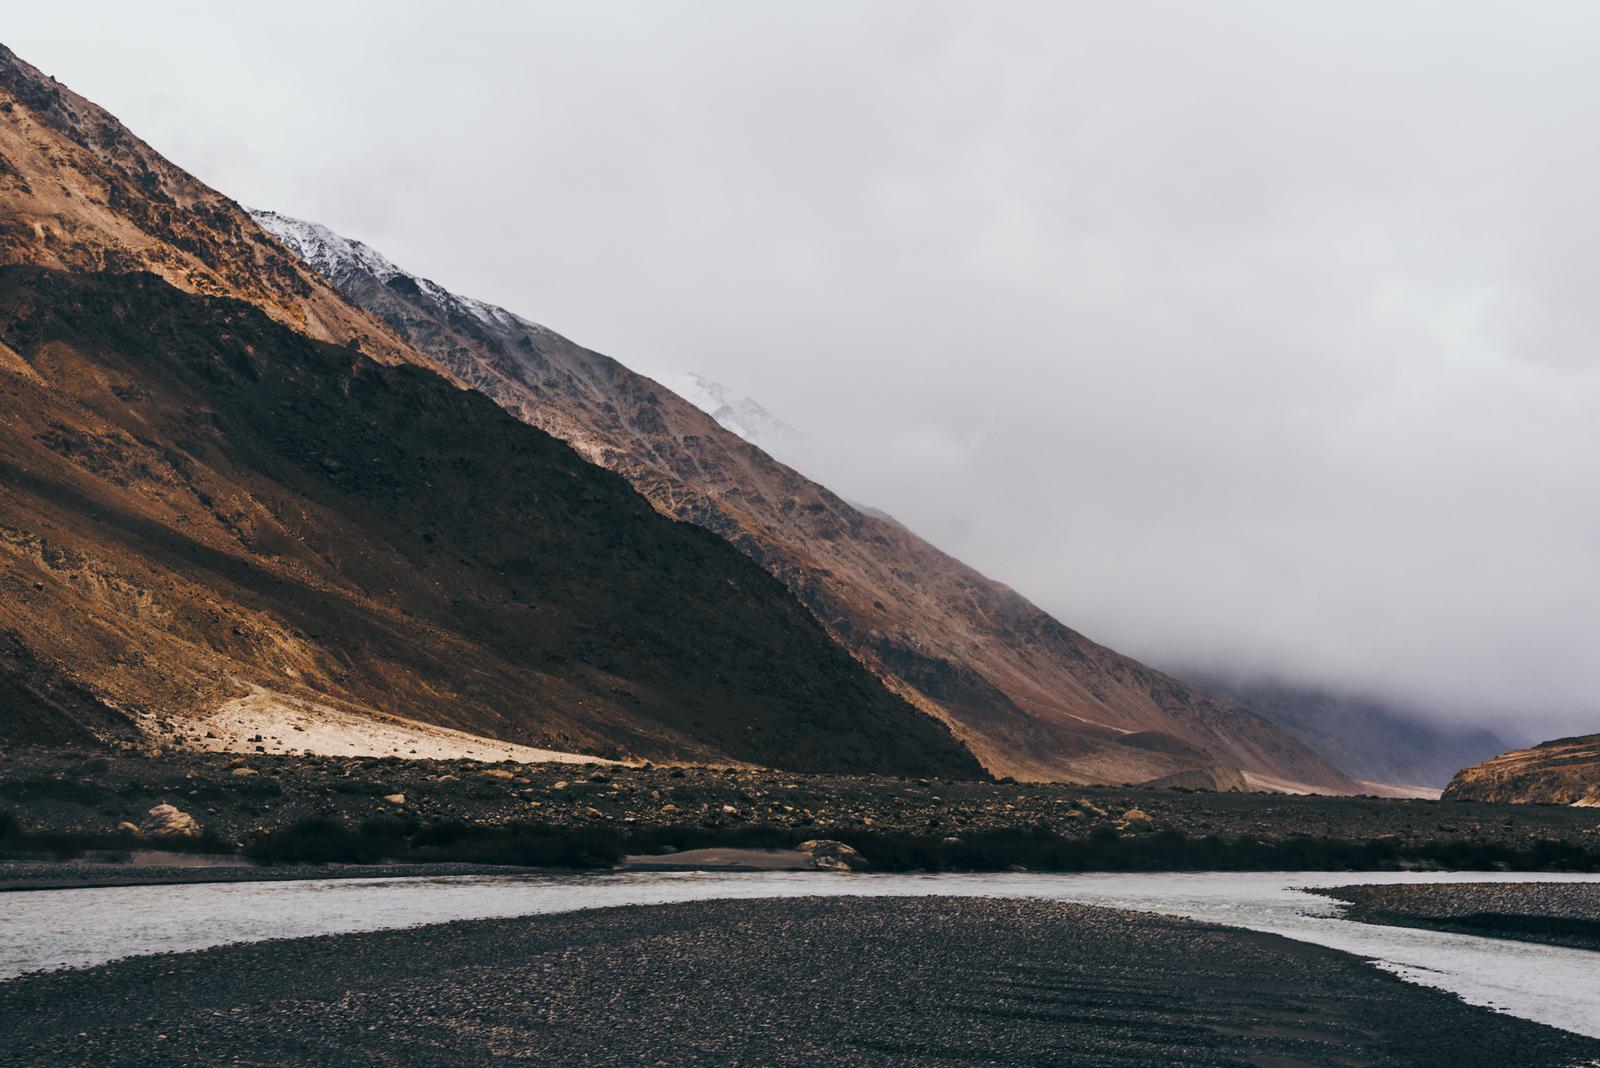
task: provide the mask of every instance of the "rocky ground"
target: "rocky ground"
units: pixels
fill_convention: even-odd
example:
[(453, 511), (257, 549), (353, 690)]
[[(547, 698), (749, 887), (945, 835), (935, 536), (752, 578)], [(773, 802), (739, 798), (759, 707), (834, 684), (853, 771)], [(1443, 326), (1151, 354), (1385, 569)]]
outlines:
[[(574, 831), (631, 831), (672, 826), (718, 836), (767, 827), (801, 838), (873, 835), (919, 836), (936, 841), (1003, 831), (1035, 831), (1073, 841), (1102, 843), (1163, 834), (1197, 840), (1212, 836), (1253, 843), (1325, 841), (1386, 843), (1404, 851), (1448, 846), (1465, 850), (1545, 848), (1600, 856), (1600, 813), (1583, 809), (1336, 797), (1206, 793), (1007, 783), (810, 775), (744, 768), (573, 765), (191, 753), (102, 755), (58, 749), (13, 749), (0, 759), (0, 809), (24, 832), (136, 836), (160, 830), (202, 834), (227, 849), (309, 817), (324, 816), (351, 825), (388, 817), (429, 825), (461, 820), (480, 825), (527, 823)], [(786, 844), (704, 840), (687, 845)]]
[(1316, 891), (1348, 903), (1346, 916), (1363, 922), (1418, 927), (1600, 950), (1600, 883), (1501, 883), (1495, 884), (1358, 885)]
[(238, 945), (189, 954), (138, 958), (81, 971), (37, 975), (0, 983), (0, 1024), (11, 1065), (362, 1065), (463, 1065), (499, 1061), (601, 1065), (1118, 1065), (1437, 1066), (1574, 1064), (1600, 1058), (1600, 1042), (1466, 1005), (1446, 993), (1404, 983), (1347, 955), (1270, 936), (1138, 914), (1059, 904), (965, 899), (797, 900), (630, 907), (506, 921), (476, 921), (398, 931)]

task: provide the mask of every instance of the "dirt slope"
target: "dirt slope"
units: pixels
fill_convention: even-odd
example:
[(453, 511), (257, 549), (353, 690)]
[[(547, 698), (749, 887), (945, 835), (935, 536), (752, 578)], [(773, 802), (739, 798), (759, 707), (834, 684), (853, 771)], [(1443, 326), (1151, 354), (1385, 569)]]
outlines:
[(567, 446), (422, 367), (380, 364), (349, 348), (306, 340), (247, 303), (185, 295), (152, 275), (84, 275), (17, 266), (0, 267), (0, 628), (27, 641), (6, 684), (59, 703), (95, 696), (78, 718), (109, 706), (149, 729), (204, 714), (259, 687), (357, 712), (390, 713), (544, 748), (615, 755), (743, 760), (797, 769), (963, 775), (980, 769), (942, 726), (890, 693), (837, 646), (782, 586), (710, 533), (661, 517), (618, 476), (587, 463)]
[(1462, 769), (1450, 782), (1443, 795), (1445, 800), (1471, 800), (1508, 803), (1536, 803), (1600, 807), (1600, 734), (1547, 741), (1529, 749), (1511, 751)]
[(401, 272), (372, 250), (309, 224), (259, 212), (256, 217), (322, 270), (340, 289), (453, 372), (525, 420), (571, 443), (594, 462), (621, 473), (664, 513), (713, 530), (785, 583), (850, 651), (920, 707), (946, 721), (994, 773), (1027, 778), (1119, 783), (1141, 781), (1222, 763), (1255, 775), (1255, 781), (1341, 792), (1357, 786), (1306, 746), (1271, 723), (1106, 648), (1060, 624), (1017, 593), (963, 565), (897, 524), (871, 516), (774, 460), (659, 384), (512, 313), (448, 293), (433, 283)]

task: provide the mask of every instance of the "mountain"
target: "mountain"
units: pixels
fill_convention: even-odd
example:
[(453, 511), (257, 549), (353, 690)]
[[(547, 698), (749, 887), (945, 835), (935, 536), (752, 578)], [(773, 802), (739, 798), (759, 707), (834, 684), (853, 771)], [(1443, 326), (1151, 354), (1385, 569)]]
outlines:
[(1584, 807), (1600, 807), (1600, 734), (1547, 741), (1531, 748), (1508, 752), (1460, 770), (1447, 786), (1443, 796), (1447, 800), (1570, 805)]
[(516, 415), (572, 444), (585, 457), (624, 476), (663, 513), (713, 531), (785, 583), (843, 646), (914, 704), (946, 723), (995, 775), (1091, 782), (1140, 782), (1218, 764), (1242, 770), (1255, 786), (1353, 792), (1358, 786), (1305, 745), (1270, 722), (1097, 644), (1062, 625), (1012, 590), (983, 576), (890, 521), (867, 514), (768, 455), (697, 406), (646, 377), (509, 311), (459, 296), (316, 224), (258, 211), (254, 217), (349, 297), (418, 348)]
[(1180, 670), (1175, 672), (1209, 691), (1276, 723), (1351, 776), (1372, 783), (1403, 784), (1431, 788), (1443, 787), (1460, 768), (1510, 748), (1508, 741), (1488, 729), (1447, 724), (1418, 711), (1377, 698), (1345, 694), (1270, 678), (1226, 677), (1214, 672)]
[(797, 770), (976, 776), (982, 768), (946, 728), (891, 692), (840, 648), (784, 586), (711, 533), (663, 516), (622, 480), (458, 382), (268, 237), (241, 209), (164, 161), (109, 117), (5, 52), (0, 54), (0, 703), (0, 739), (8, 743), (119, 740), (201, 745), (242, 715), (317, 712), (403, 726), (414, 721), (561, 752), (758, 763)]

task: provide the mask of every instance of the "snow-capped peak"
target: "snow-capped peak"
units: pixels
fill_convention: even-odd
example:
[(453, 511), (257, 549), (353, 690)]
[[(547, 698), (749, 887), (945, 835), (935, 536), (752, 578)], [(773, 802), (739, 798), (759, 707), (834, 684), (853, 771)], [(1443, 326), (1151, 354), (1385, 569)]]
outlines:
[(407, 274), (382, 255), (360, 241), (346, 238), (319, 224), (294, 218), (269, 210), (246, 209), (253, 219), (319, 273), (337, 283), (339, 274), (354, 269), (365, 271), (383, 282)]

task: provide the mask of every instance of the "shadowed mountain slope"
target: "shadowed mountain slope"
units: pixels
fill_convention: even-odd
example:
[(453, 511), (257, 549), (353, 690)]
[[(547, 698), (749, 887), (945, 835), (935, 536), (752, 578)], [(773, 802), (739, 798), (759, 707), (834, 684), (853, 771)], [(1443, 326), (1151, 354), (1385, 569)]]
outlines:
[(419, 367), (380, 364), (351, 349), (305, 339), (244, 302), (187, 296), (151, 275), (88, 275), (0, 266), (0, 632), (26, 638), (6, 686), (35, 694), (34, 706), (74, 702), (74, 723), (109, 706), (162, 733), (256, 687), (360, 712), (391, 713), (546, 748), (661, 758), (735, 759), (806, 770), (976, 775), (980, 769), (943, 726), (896, 697), (838, 647), (780, 584), (711, 534), (660, 516), (622, 480), (476, 394)]
[(996, 775), (1094, 782), (1137, 782), (1219, 763), (1242, 770), (1260, 785), (1348, 792), (1356, 785), (1297, 739), (1265, 720), (1103, 647), (1070, 630), (1014, 592), (942, 553), (901, 526), (869, 515), (769, 457), (687, 401), (620, 364), (505, 310), (455, 294), (398, 268), (375, 251), (321, 227), (265, 211), (255, 217), (345, 293), (456, 375), (531, 423), (573, 444), (586, 457), (623, 475), (663, 513), (713, 530), (785, 583), (846, 648), (924, 710), (944, 720)]

